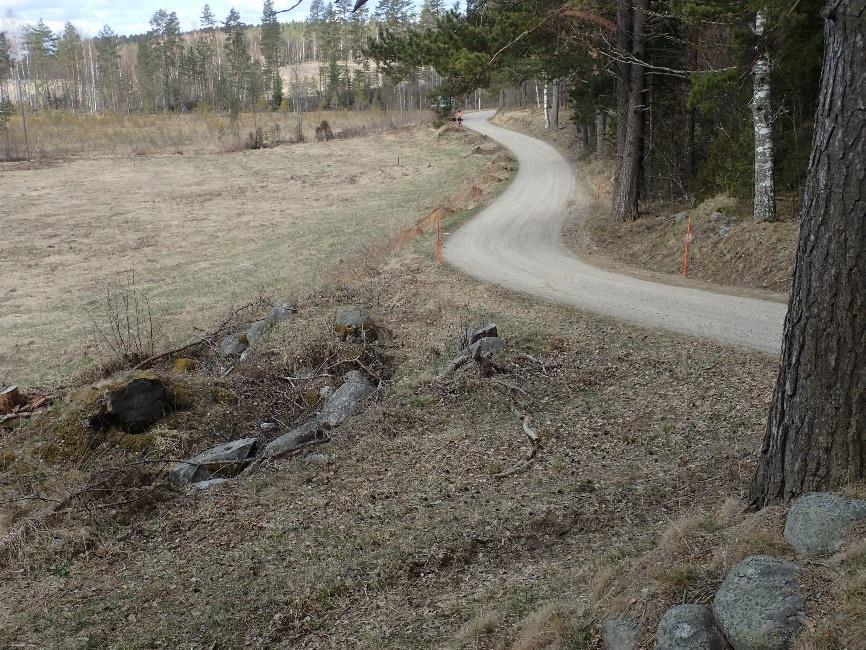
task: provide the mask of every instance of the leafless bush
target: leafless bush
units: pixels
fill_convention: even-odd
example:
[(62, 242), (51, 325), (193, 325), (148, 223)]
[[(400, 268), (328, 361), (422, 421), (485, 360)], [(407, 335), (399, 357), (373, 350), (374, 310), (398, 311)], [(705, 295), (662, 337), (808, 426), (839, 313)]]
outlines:
[(134, 365), (156, 354), (157, 347), (162, 338), (159, 326), (154, 320), (154, 314), (147, 297), (135, 284), (134, 274), (130, 274), (128, 281), (124, 284), (106, 287), (100, 304), (95, 314), (90, 315), (95, 330), (98, 348), (102, 350), (103, 355), (124, 366)]
[(365, 126), (349, 126), (340, 130), (336, 133), (335, 137), (339, 139), (348, 139), (367, 135), (368, 131)]

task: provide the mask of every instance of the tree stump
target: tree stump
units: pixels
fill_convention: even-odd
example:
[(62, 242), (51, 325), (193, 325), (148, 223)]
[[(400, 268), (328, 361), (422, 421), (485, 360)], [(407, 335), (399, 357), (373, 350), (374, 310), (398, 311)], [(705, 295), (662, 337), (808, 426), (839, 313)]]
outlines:
[(24, 401), (17, 386), (13, 385), (11, 386), (0, 389), (0, 414), (8, 414), (13, 412), (18, 407), (24, 404)]

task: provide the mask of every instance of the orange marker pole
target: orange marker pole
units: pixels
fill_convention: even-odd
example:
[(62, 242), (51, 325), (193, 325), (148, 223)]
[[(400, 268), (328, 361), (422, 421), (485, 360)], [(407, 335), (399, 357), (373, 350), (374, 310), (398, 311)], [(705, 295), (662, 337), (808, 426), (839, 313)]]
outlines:
[(441, 228), (441, 211), (437, 211), (436, 226), (437, 231), (436, 238), (436, 249), (435, 253), (436, 265), (440, 267), (442, 260), (442, 251)]
[(687, 231), (684, 239), (685, 243), (685, 248), (683, 262), (683, 276), (688, 278), (689, 260), (689, 248), (692, 238), (692, 224), (690, 215), (687, 216)]

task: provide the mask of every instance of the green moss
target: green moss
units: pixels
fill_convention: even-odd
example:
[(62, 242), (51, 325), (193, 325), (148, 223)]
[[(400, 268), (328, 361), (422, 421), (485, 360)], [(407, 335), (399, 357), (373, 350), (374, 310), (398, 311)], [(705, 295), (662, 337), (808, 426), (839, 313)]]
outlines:
[(66, 413), (51, 421), (46, 428), (46, 442), (35, 448), (35, 455), (42, 460), (54, 464), (60, 464), (80, 459), (99, 446), (105, 441), (105, 432), (95, 429), (88, 420), (81, 417), (79, 413)]
[(219, 404), (229, 404), (234, 405), (239, 401), (238, 396), (231, 390), (223, 386), (211, 386), (210, 395), (212, 401)]
[(166, 388), (170, 407), (177, 410), (185, 410), (191, 408), (201, 399), (202, 395), (194, 389), (192, 385), (180, 382), (171, 382)]

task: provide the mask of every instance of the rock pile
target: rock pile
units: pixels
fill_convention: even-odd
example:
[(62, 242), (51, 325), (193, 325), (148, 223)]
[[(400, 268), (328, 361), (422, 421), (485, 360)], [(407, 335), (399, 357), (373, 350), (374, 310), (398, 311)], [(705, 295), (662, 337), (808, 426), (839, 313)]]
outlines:
[(297, 306), (287, 302), (274, 306), (267, 318), (255, 321), (244, 330), (227, 335), (220, 340), (218, 348), (220, 354), (223, 358), (244, 357), (251, 345), (253, 345), (267, 334), (273, 326), (280, 322), (287, 320), (293, 313), (297, 312)]
[[(699, 604), (683, 604), (669, 609), (658, 624), (655, 637), (655, 650), (721, 650), (727, 646), (737, 650), (785, 650), (792, 648), (805, 616), (805, 606), (800, 579), (801, 569), (798, 564), (785, 559), (763, 555), (749, 556), (731, 569), (714, 596), (711, 610)], [(792, 504), (787, 516), (784, 531), (785, 537), (800, 558), (831, 555), (839, 550), (850, 526), (857, 521), (866, 519), (866, 501), (855, 500), (829, 493), (812, 493), (801, 497)], [(638, 622), (624, 614), (606, 622), (603, 627), (605, 647), (609, 650), (633, 650), (637, 648), (639, 627)]]

